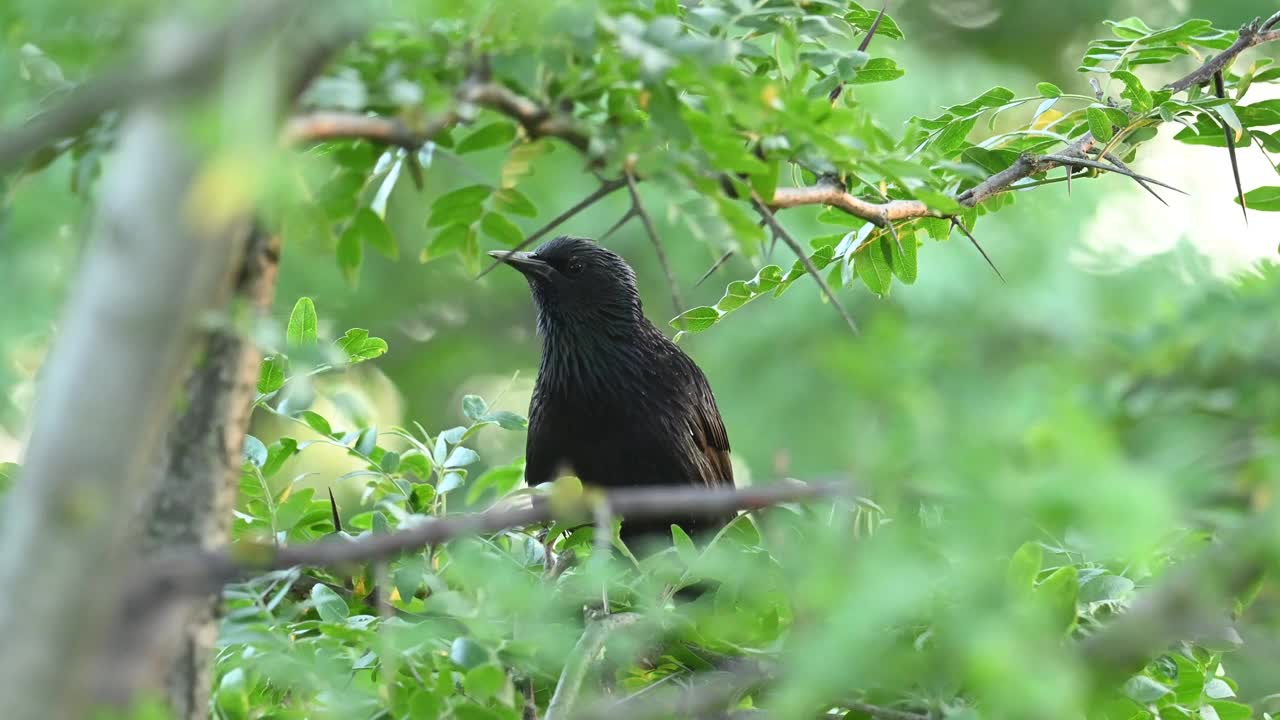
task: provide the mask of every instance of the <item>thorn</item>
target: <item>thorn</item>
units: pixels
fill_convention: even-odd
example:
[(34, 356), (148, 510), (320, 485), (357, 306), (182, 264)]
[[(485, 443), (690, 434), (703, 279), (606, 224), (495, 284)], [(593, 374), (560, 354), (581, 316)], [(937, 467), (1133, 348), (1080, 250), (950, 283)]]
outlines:
[(886, 14), (887, 8), (887, 2), (881, 9), (874, 21), (868, 29), (866, 34), (858, 46), (858, 51), (865, 52), (878, 29), (878, 28)]
[(1007, 282), (1002, 274), (982, 247), (970, 231), (954, 216), (950, 218), (953, 225), (957, 228), (965, 235), (986, 261), (1002, 282)]
[[(527, 247), (558, 226), (613, 192), (627, 184), (625, 177), (603, 182), (599, 187), (585, 198), (556, 217), (529, 236), (518, 245), (507, 251), (508, 254), (520, 251)], [(487, 274), (507, 260), (505, 255), (491, 264), (477, 275), (477, 279)]]
[(807, 271), (815, 280), (824, 294), (831, 302), (834, 307), (856, 335), (859, 331), (856, 324), (852, 318), (847, 312), (812, 261), (801, 246), (777, 220), (774, 214), (753, 189), (752, 192), (752, 203), (776, 234), (791, 248)]
[[(1223, 125), (1232, 172), (1238, 199), (1246, 226), (1248, 223), (1247, 208), (1242, 187), (1238, 166), (1235, 143), (1232, 129), (1224, 121)], [(1214, 89), (1217, 97), (1225, 100), (1225, 92), (1222, 72), (1218, 70), (1213, 76)]]
[(1074, 173), (1074, 168), (1067, 166), (1065, 167), (1066, 173), (1066, 183), (1067, 191), (1070, 198), (1072, 191), (1072, 180)]
[(1143, 181), (1166, 188), (1184, 195), (1189, 194), (1176, 187), (1153, 178), (1138, 174), (1124, 168), (1107, 164), (1086, 158), (1053, 154), (1046, 154), (1040, 158), (1060, 164), (1095, 169), (1115, 173), (1139, 181)]
[[(859, 52), (865, 52), (872, 40), (887, 11), (887, 4), (882, 8), (869, 28), (857, 48)], [(841, 81), (831, 90), (828, 96), (830, 102), (833, 106), (841, 95), (843, 91), (845, 83)]]
[(727, 251), (699, 278), (695, 284), (695, 287), (699, 286), (726, 262), (733, 256), (735, 251), (731, 249)]
[(332, 519), (334, 526), (334, 532), (335, 534), (343, 532), (342, 525), (337, 505), (331, 487), (328, 490), (331, 508)]
[[(1169, 204), (1147, 183), (1143, 180), (1133, 176), (1134, 181), (1138, 183), (1141, 187), (1166, 206)], [(1132, 173), (1128, 166), (1108, 152), (1105, 159), (1115, 166), (1128, 173)]]

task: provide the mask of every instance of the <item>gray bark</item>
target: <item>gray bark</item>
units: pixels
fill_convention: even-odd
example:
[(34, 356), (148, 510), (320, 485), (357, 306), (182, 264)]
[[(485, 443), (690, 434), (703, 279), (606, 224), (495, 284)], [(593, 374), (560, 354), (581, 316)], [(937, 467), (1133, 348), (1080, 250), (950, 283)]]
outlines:
[(198, 338), (197, 325), (201, 313), (215, 306), (236, 249), (236, 235), (225, 228), (194, 228), (190, 223), (188, 191), (193, 171), (172, 117), (162, 108), (151, 106), (132, 111), (122, 128), (117, 152), (102, 182), (97, 227), (64, 313), (59, 335), (44, 367), (24, 469), (5, 502), (0, 533), (0, 638), (0, 691), (6, 719), (82, 718), (91, 700), (96, 661), (130, 565), (129, 524), (155, 476), (146, 470), (172, 410), (176, 392)]

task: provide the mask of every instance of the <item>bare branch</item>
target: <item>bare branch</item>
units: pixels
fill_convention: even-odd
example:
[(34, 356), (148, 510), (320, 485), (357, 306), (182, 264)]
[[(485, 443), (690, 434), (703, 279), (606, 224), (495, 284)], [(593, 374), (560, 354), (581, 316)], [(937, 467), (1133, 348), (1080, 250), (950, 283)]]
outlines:
[(358, 139), (415, 150), (455, 123), (457, 117), (452, 113), (447, 113), (424, 124), (421, 128), (412, 129), (399, 119), (345, 112), (319, 111), (312, 113), (291, 117), (286, 124), (282, 133), (283, 141), (289, 144), (303, 144), (338, 139)]
[(757, 210), (774, 231), (792, 250), (804, 266), (806, 270), (814, 279), (840, 315), (855, 334), (859, 331), (852, 317), (848, 315), (836, 296), (802, 247), (777, 220), (774, 214), (752, 189), (752, 201)]
[(922, 202), (914, 200), (895, 200), (884, 203), (871, 203), (851, 194), (832, 182), (797, 188), (777, 188), (768, 206), (774, 209), (783, 209), (807, 205), (824, 205), (836, 207), (855, 216), (877, 223), (921, 217), (942, 217), (941, 213), (931, 210)]
[[(425, 519), (419, 524), (395, 532), (366, 536), (354, 541), (337, 535), (312, 544), (286, 547), (240, 545), (211, 552), (195, 550), (181, 551), (152, 565), (138, 582), (133, 583), (135, 601), (143, 605), (174, 601), (177, 597), (224, 584), (248, 572), (277, 570), (298, 566), (334, 566), (380, 560), (465, 535), (496, 532), (549, 521), (554, 515), (549, 503), (535, 503), (527, 507), (503, 507), (476, 514)], [(677, 507), (685, 514), (712, 516), (740, 510), (754, 510), (792, 502), (840, 497), (849, 493), (846, 483), (805, 484), (797, 482), (735, 489), (661, 485), (608, 491), (609, 512), (625, 518), (640, 519), (665, 516)], [(589, 505), (578, 509), (590, 513)]]
[[(554, 218), (545, 225), (530, 235), (518, 245), (510, 249), (508, 253), (518, 252), (531, 245), (552, 230), (621, 187), (625, 186), (628, 181), (624, 178), (604, 181), (599, 187), (585, 198)], [(482, 277), (487, 274), (497, 266), (505, 262), (505, 256), (484, 269), (477, 277)]]
[(553, 113), (532, 100), (518, 94), (502, 85), (491, 83), (466, 83), (457, 94), (458, 102), (486, 107), (518, 121), (531, 138), (555, 137), (565, 141), (586, 155), (590, 145), (590, 138), (586, 132), (577, 127), (572, 118)]
[(545, 720), (562, 720), (570, 716), (572, 708), (576, 704), (588, 672), (600, 657), (610, 635), (617, 630), (636, 624), (644, 617), (636, 613), (621, 613), (611, 615), (607, 614), (589, 619), (586, 629), (569, 655), (545, 714)]
[(676, 279), (649, 213), (645, 209), (637, 187), (636, 179), (629, 169), (624, 172), (624, 179), (627, 185), (632, 202), (632, 208), (629, 213), (633, 213), (639, 217), (653, 246), (669, 287), (673, 308), (677, 317), (683, 314), (684, 310), (683, 304)]

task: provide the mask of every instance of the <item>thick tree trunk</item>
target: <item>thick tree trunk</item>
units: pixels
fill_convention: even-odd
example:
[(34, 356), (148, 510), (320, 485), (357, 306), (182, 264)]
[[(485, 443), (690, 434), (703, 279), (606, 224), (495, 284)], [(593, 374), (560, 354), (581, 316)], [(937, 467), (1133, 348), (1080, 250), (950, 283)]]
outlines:
[[(175, 547), (219, 547), (227, 545), (241, 467), (240, 454), (255, 397), (261, 354), (247, 334), (245, 322), (237, 322), (238, 327), (223, 327), (209, 334), (203, 356), (185, 382), (185, 408), (175, 419), (155, 468), (157, 475), (156, 491), (144, 510), (142, 547), (148, 556)], [(119, 637), (112, 645), (111, 656), (133, 658), (130, 663), (110, 665), (118, 672), (125, 669), (132, 677), (117, 677), (108, 683), (117, 699), (125, 699), (142, 689), (162, 692), (168, 699), (173, 719), (207, 719), (213, 649), (218, 627), (220, 597), (215, 594), (176, 609), (172, 624), (163, 633), (131, 626), (125, 631), (133, 637)], [(251, 323), (269, 310), (275, 287), (279, 250), (278, 238), (256, 226), (249, 228), (245, 256), (236, 276), (236, 314)]]
[(186, 212), (193, 170), (171, 112), (159, 107), (143, 107), (128, 115), (109, 171), (102, 179), (98, 225), (64, 314), (58, 338), (43, 370), (24, 470), (4, 504), (0, 535), (0, 638), (0, 689), (4, 718), (68, 720), (83, 717), (91, 698), (98, 658), (130, 565), (130, 522), (154, 480), (147, 461), (154, 456), (196, 343), (200, 315), (217, 306), (231, 264), (241, 251), (228, 228), (195, 228)]

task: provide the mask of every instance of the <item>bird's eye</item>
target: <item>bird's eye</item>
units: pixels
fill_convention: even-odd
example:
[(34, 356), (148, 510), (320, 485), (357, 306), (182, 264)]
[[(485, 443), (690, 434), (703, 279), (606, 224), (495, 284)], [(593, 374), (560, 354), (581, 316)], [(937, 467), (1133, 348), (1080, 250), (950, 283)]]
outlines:
[(581, 260), (577, 258), (571, 258), (567, 264), (566, 269), (569, 274), (574, 275), (579, 274), (583, 268), (583, 264)]

